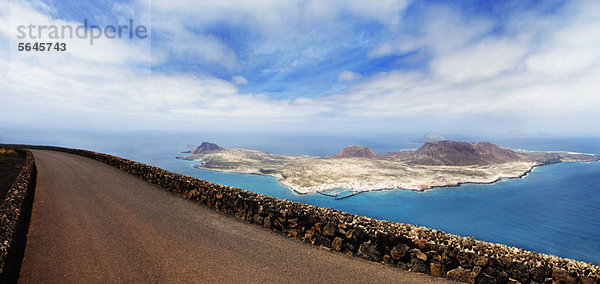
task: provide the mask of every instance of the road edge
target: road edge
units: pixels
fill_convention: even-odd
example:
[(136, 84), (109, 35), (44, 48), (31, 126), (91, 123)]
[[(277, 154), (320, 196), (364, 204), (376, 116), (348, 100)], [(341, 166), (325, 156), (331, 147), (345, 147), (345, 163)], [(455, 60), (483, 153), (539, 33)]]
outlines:
[(16, 282), (18, 278), (26, 244), (26, 236), (28, 232), (35, 188), (36, 184), (36, 169), (34, 156), (30, 151), (18, 148), (15, 150), (26, 154), (25, 161), (17, 177), (14, 181), (5, 198), (0, 205), (0, 283), (12, 283)]

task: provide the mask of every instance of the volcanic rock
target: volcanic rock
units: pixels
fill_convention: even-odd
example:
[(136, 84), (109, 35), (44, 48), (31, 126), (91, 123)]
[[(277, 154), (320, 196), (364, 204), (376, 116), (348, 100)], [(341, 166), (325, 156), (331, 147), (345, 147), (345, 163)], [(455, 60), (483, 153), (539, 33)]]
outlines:
[(376, 159), (376, 154), (372, 149), (362, 146), (348, 146), (343, 149), (343, 150), (336, 154), (331, 157), (336, 158), (359, 158)]
[(204, 142), (191, 153), (196, 154), (204, 153), (212, 151), (221, 150), (222, 148), (217, 145), (218, 144), (208, 142)]
[(381, 252), (378, 251), (376, 245), (371, 242), (371, 240), (368, 241), (361, 244), (358, 250), (357, 255), (360, 257), (374, 261), (378, 261), (377, 262), (381, 260)]
[(399, 243), (392, 248), (391, 253), (392, 258), (393, 258), (396, 260), (398, 260), (402, 258), (406, 255), (410, 248), (405, 244), (401, 243)]
[(409, 161), (415, 164), (428, 165), (466, 166), (473, 165), (485, 165), (519, 161), (520, 157), (517, 153), (509, 149), (502, 148), (494, 144), (487, 142), (480, 142), (474, 143), (450, 141), (430, 141), (425, 144), (410, 156)]
[(333, 240), (332, 244), (332, 248), (337, 251), (341, 251), (343, 248), (343, 239), (341, 237), (337, 237)]
[(576, 279), (569, 275), (567, 271), (559, 269), (554, 269), (552, 273), (553, 283), (558, 283), (573, 284), (577, 283)]
[(469, 270), (458, 267), (458, 268), (451, 270), (447, 272), (446, 277), (451, 280), (460, 282), (469, 283), (474, 283), (475, 279), (475, 276), (473, 272)]

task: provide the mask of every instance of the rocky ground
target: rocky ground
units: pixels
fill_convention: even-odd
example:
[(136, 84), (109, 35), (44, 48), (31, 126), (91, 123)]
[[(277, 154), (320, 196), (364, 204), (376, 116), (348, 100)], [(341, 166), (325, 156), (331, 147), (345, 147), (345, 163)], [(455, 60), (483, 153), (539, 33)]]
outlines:
[(10, 188), (14, 180), (17, 176), (23, 164), (24, 160), (24, 156), (14, 151), (14, 149), (8, 148), (0, 147), (0, 200), (3, 200), (7, 192)]
[(216, 144), (205, 142), (188, 156), (178, 157), (182, 159), (200, 161), (198, 168), (212, 170), (272, 176), (276, 178), (284, 185), (299, 193), (321, 192), (336, 189), (350, 189), (356, 192), (391, 189), (401, 189), (422, 191), (436, 187), (453, 186), (465, 183), (491, 183), (503, 178), (514, 178), (523, 176), (536, 166), (552, 163), (578, 161), (595, 161), (599, 158), (594, 155), (566, 152), (537, 152), (506, 149), (487, 142), (472, 143), (448, 141), (426, 142), (419, 150), (408, 150), (383, 154), (378, 154), (368, 148), (360, 146), (348, 146), (339, 153), (330, 157), (293, 156), (277, 155), (256, 150), (219, 148)]

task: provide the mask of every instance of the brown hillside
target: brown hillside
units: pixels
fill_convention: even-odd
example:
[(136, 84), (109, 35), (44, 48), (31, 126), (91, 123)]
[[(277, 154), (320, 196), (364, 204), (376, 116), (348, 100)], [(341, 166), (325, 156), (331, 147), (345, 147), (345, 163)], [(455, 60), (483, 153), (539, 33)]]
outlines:
[(334, 158), (359, 158), (376, 159), (376, 154), (372, 149), (362, 146), (348, 146), (343, 149), (343, 150), (336, 154), (331, 157)]
[(447, 165), (456, 166), (479, 165), (484, 165), (502, 163), (516, 161), (520, 160), (519, 154), (509, 149), (502, 148), (494, 144), (487, 142), (480, 142), (474, 143), (450, 141), (430, 141), (425, 144), (410, 156), (409, 161), (416, 164), (429, 165)]
[(197, 154), (223, 149), (217, 145), (218, 144), (207, 142), (203, 142), (200, 146), (193, 151), (193, 154)]

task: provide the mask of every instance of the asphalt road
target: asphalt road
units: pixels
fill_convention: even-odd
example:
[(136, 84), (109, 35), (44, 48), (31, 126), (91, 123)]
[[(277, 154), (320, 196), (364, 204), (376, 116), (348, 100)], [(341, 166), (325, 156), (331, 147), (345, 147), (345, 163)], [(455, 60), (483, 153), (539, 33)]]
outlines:
[(336, 282), (357, 283), (441, 283), (445, 280), (403, 271), (339, 253), (326, 251), (272, 232), (258, 226), (241, 223), (234, 219), (166, 192), (157, 187), (102, 163), (79, 156), (51, 151), (33, 150), (38, 172), (34, 204), (25, 253), (19, 281), (24, 283), (173, 282), (295, 283), (327, 283)]

